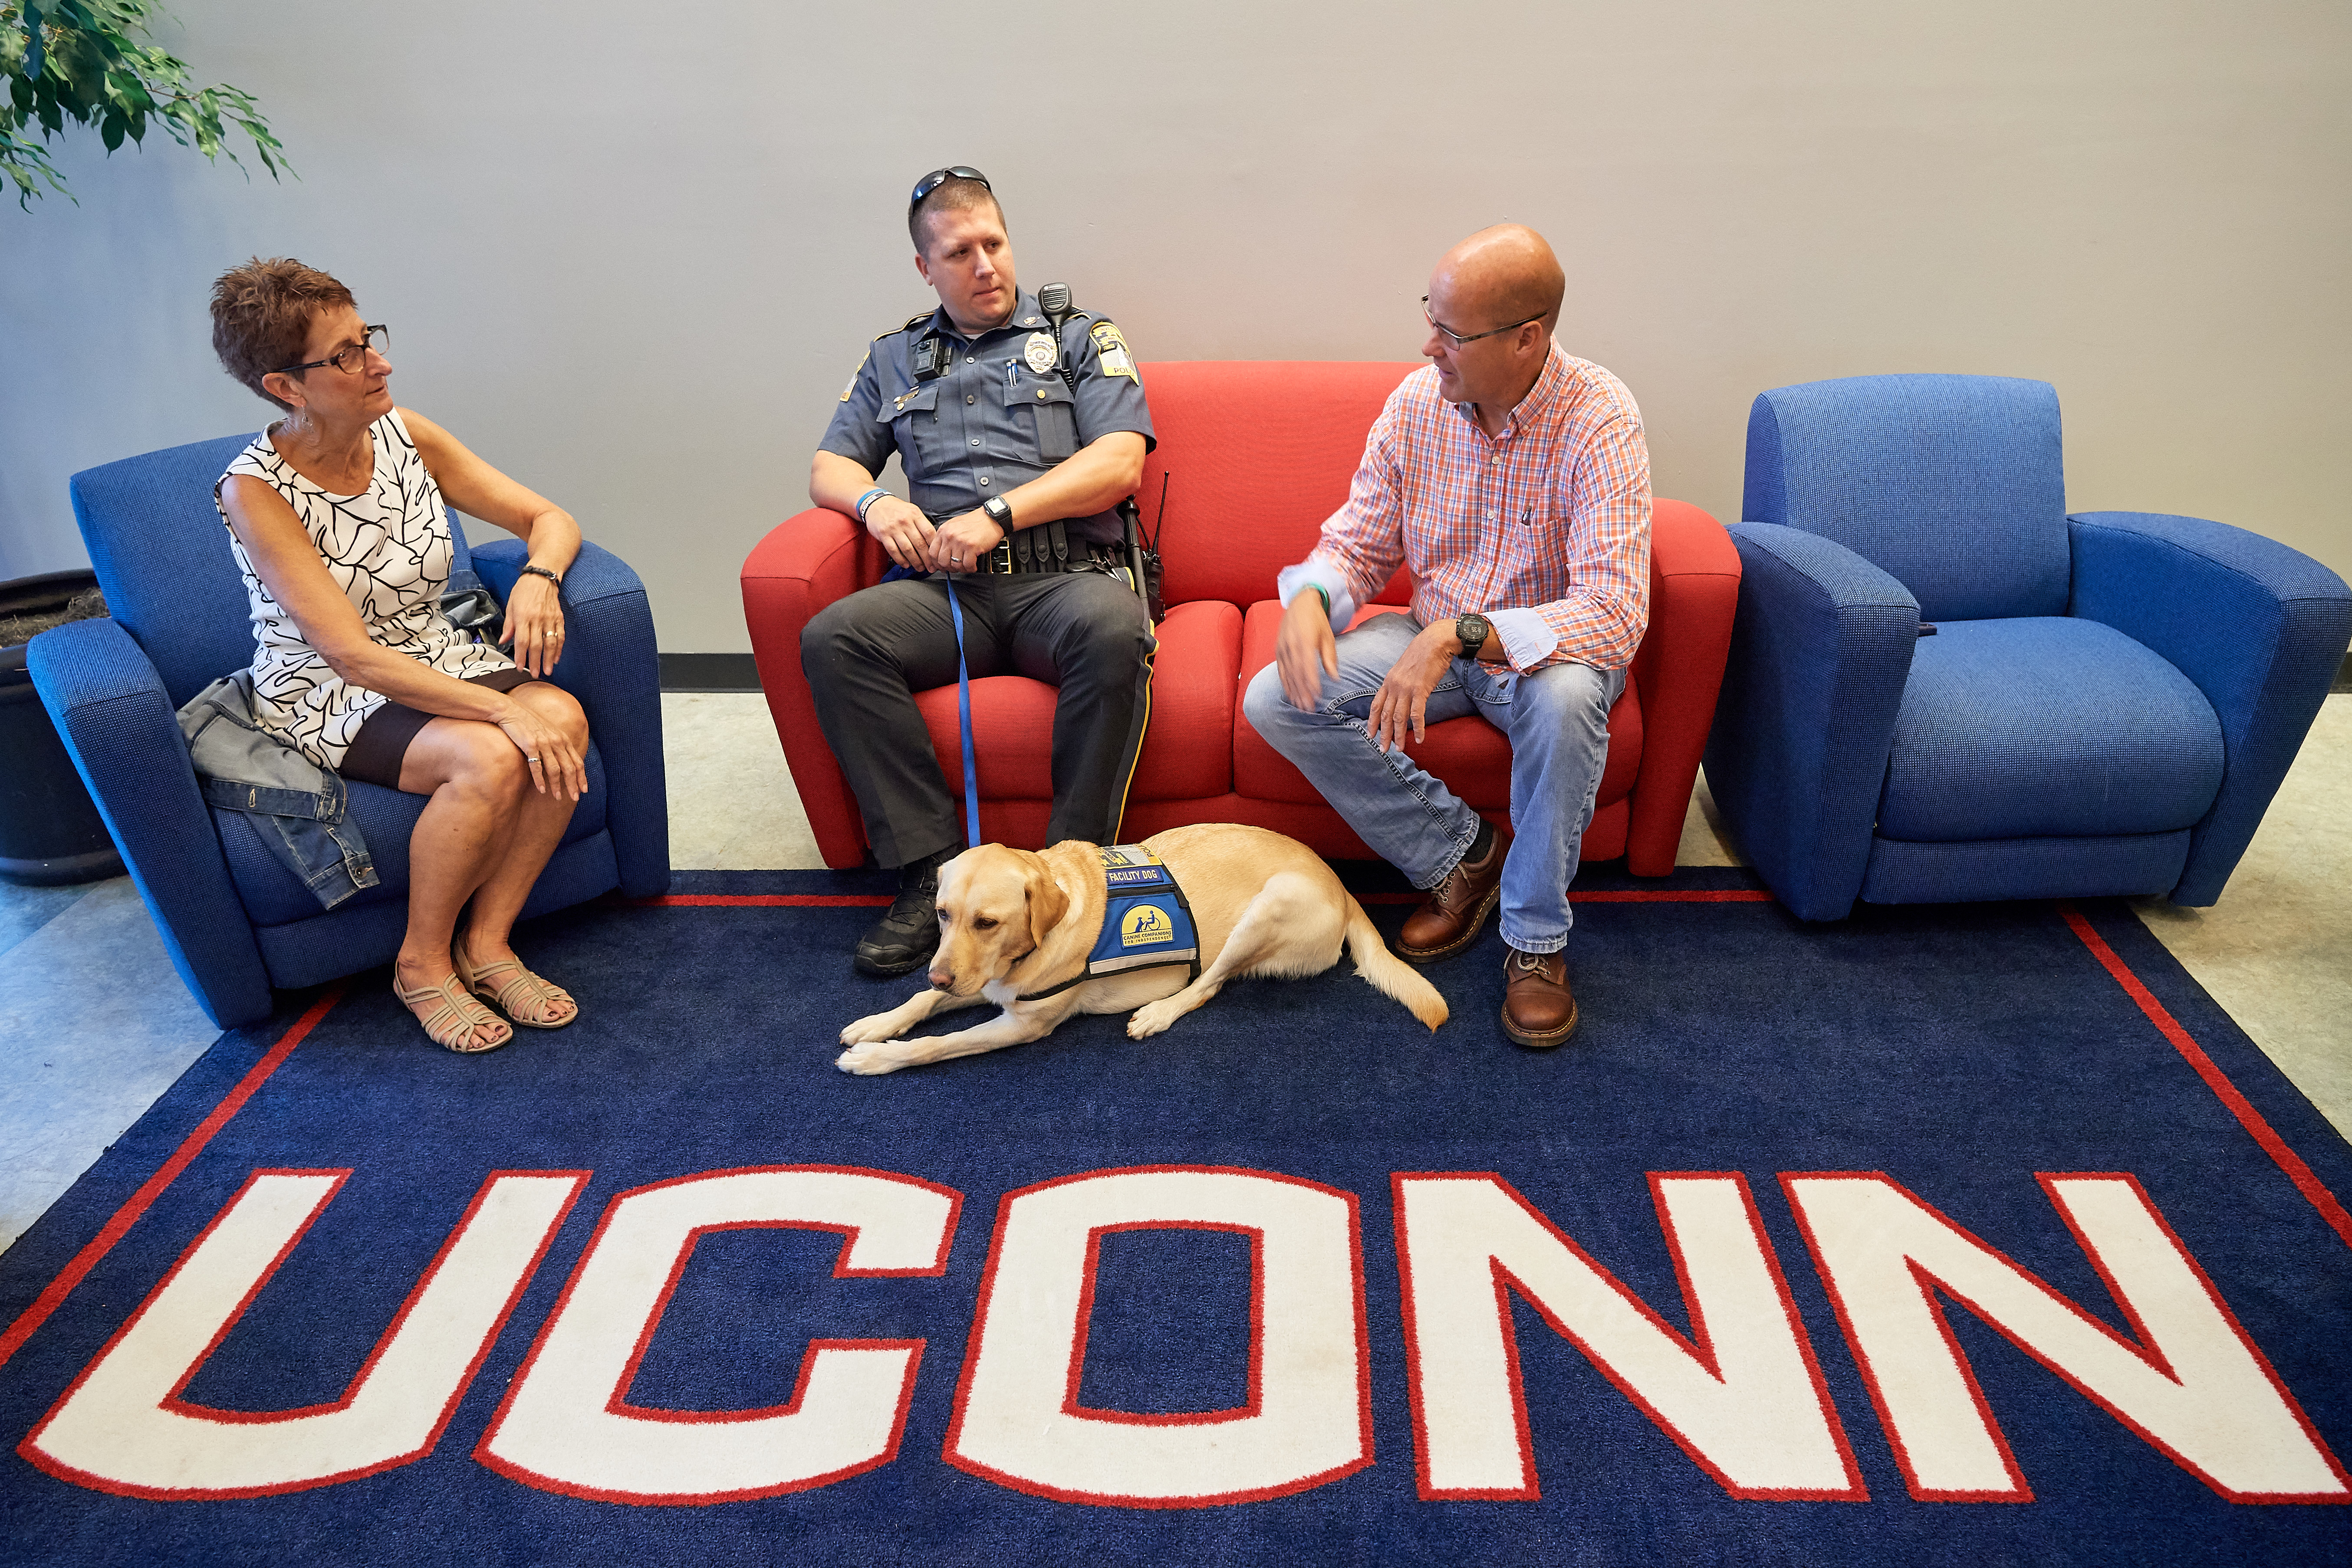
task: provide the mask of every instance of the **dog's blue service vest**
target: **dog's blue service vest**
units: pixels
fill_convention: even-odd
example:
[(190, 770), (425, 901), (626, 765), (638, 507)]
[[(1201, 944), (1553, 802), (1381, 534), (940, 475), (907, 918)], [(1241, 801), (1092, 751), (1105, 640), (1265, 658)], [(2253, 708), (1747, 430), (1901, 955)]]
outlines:
[(1197, 931), (1188, 903), (1172, 872), (1154, 854), (1139, 846), (1097, 847), (1106, 881), (1106, 909), (1099, 933), (1082, 973), (1061, 984), (1021, 997), (1024, 1001), (1051, 995), (1089, 979), (1139, 969), (1181, 964), (1188, 965), (1191, 978), (1201, 973)]
[(1171, 872), (1157, 856), (1139, 846), (1115, 846), (1097, 848), (1105, 870), (1107, 906), (1101, 930), (1087, 963), (1089, 976), (1186, 962), (1198, 971), (1198, 939), (1188, 903)]

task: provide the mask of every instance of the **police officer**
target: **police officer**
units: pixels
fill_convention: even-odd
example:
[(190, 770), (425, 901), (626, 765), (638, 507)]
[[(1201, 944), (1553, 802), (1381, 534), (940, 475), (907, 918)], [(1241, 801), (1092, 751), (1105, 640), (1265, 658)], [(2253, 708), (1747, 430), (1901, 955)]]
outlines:
[[(986, 178), (961, 165), (929, 173), (915, 186), (908, 216), (919, 274), (939, 294), (940, 307), (875, 340), (852, 377), (812, 466), (813, 502), (856, 516), (905, 574), (832, 604), (806, 626), (801, 653), (824, 731), (857, 801), (878, 863), (900, 868), (900, 890), (888, 913), (857, 942), (853, 962), (866, 973), (898, 975), (927, 963), (937, 945), (937, 867), (964, 847), (959, 802), (951, 797), (911, 693), (956, 682), (958, 652), (945, 582), (952, 578), (964, 618), (964, 655), (971, 678), (1018, 672), (1058, 687), (1052, 745), (1053, 808), (1045, 841), (1114, 842), (1146, 720), (1153, 637), (1144, 604), (1116, 570), (1122, 531), (1114, 506), (1135, 489), (1154, 436), (1136, 366), (1118, 327), (1107, 320), (1073, 313), (1057, 332), (1034, 295), (1018, 290), (1004, 220)], [(874, 479), (894, 450), (908, 480), (911, 501), (890, 496)]]

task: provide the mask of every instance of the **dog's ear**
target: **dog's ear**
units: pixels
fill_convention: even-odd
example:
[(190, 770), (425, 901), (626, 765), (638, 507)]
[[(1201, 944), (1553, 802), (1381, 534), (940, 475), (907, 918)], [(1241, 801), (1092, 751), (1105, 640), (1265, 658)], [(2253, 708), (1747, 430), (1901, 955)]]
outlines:
[(1052, 929), (1061, 921), (1067, 910), (1068, 898), (1051, 875), (1043, 858), (1034, 853), (1024, 853), (1025, 896), (1028, 908), (1033, 948), (1043, 945)]

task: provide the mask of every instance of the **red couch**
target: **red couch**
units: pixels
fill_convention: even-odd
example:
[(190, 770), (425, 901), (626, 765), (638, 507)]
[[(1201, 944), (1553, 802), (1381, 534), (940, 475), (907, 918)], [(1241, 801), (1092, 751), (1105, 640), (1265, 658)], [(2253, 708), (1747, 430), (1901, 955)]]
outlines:
[[(1139, 492), (1147, 534), (1161, 516), (1168, 616), (1160, 628), (1150, 721), (1121, 826), (1129, 842), (1183, 823), (1233, 820), (1277, 829), (1335, 858), (1369, 858), (1371, 853), (1297, 770), (1258, 736), (1240, 710), (1242, 688), (1272, 658), (1279, 610), (1273, 597), (1277, 571), (1307, 555), (1323, 521), (1343, 502), (1372, 419), (1412, 364), (1359, 363), (1198, 362), (1152, 364), (1144, 379), (1159, 438)], [(1654, 511), (1651, 625), (1610, 722), (1610, 755), (1581, 856), (1590, 861), (1624, 858), (1636, 875), (1670, 873), (1723, 672), (1741, 566), (1724, 528), (1694, 506), (1659, 499)], [(740, 574), (746, 615), (761, 680), (796, 784), (826, 864), (857, 867), (867, 849), (858, 808), (820, 731), (800, 660), (801, 629), (824, 605), (878, 580), (887, 560), (851, 517), (814, 509), (784, 521), (753, 549)], [(1016, 676), (971, 682), (983, 833), (993, 841), (1038, 847), (1049, 819), (1052, 687)], [(1434, 726), (1412, 753), (1472, 805), (1496, 821), (1508, 819), (1508, 747), (1500, 731), (1468, 716)], [(917, 696), (952, 795), (962, 794), (955, 686)], [(1366, 615), (1409, 603), (1410, 581), (1402, 571)]]

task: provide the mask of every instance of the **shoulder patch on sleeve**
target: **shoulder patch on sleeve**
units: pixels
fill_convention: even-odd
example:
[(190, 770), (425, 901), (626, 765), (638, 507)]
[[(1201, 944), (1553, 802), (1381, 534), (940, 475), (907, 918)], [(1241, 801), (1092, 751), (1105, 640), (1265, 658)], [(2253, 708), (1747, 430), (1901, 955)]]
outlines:
[(855, 391), (858, 376), (870, 357), (870, 348), (860, 358), (841, 395), (840, 401), (845, 403), (849, 401)]
[(1139, 378), (1130, 353), (1118, 328), (1108, 320), (1098, 320), (1090, 330), (1090, 336), (1097, 352), (1098, 360), (1105, 376), (1124, 376), (1139, 387)]

